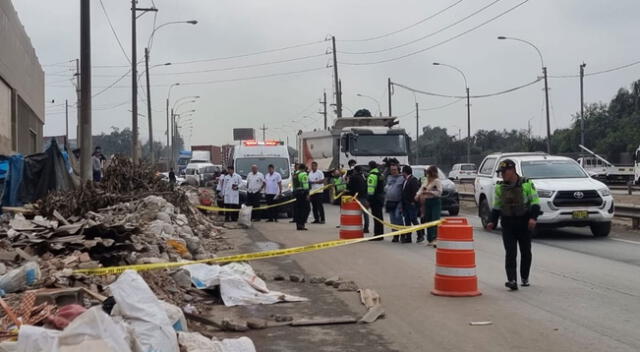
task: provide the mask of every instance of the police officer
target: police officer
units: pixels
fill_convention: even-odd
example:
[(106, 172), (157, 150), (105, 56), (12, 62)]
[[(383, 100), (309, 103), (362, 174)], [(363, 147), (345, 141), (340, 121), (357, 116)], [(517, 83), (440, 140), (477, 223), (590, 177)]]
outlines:
[(310, 189), (308, 173), (306, 171), (306, 166), (303, 164), (299, 164), (296, 172), (293, 177), (293, 185), (295, 200), (295, 208), (294, 219), (296, 223), (296, 229), (299, 231), (306, 231), (305, 224), (309, 215), (310, 210), (309, 195), (309, 187)]
[[(370, 170), (367, 179), (367, 188), (368, 200), (371, 210), (372, 215), (379, 219), (383, 219), (384, 193), (384, 178), (378, 167), (377, 163), (374, 161), (370, 161), (369, 166)], [(374, 219), (374, 236), (378, 236), (383, 234), (384, 230), (383, 224), (381, 222)], [(378, 238), (377, 240), (383, 240), (383, 238)]]
[(519, 244), (521, 254), (520, 273), (522, 286), (529, 286), (529, 275), (532, 258), (531, 249), (531, 231), (535, 228), (540, 209), (539, 200), (536, 189), (531, 181), (517, 174), (515, 163), (508, 158), (500, 162), (497, 173), (501, 173), (503, 180), (496, 185), (493, 208), (490, 221), (487, 225), (487, 230), (493, 230), (501, 216), (503, 243), (506, 251), (505, 266), (508, 281), (504, 285), (511, 290), (517, 290), (517, 248)]

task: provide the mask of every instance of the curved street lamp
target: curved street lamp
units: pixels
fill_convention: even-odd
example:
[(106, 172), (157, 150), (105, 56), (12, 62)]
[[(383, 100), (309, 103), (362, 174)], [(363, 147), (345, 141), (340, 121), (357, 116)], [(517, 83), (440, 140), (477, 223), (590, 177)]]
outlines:
[(382, 116), (380, 103), (379, 102), (378, 100), (371, 96), (358, 93), (356, 95), (359, 97), (367, 98), (372, 100), (377, 104), (379, 116)]
[(433, 65), (436, 66), (442, 66), (450, 68), (460, 73), (463, 78), (465, 86), (467, 103), (467, 144), (466, 163), (470, 163), (471, 138), (470, 129), (470, 91), (468, 83), (466, 76), (463, 71), (458, 68), (454, 66), (438, 62), (434, 62)]
[(512, 40), (524, 43), (530, 46), (535, 49), (540, 59), (540, 62), (544, 79), (545, 101), (546, 113), (547, 135), (546, 146), (547, 144), (547, 153), (551, 153), (551, 136), (550, 121), (548, 85), (547, 71), (547, 67), (545, 66), (543, 57), (542, 53), (537, 46), (530, 42), (519, 38), (503, 36), (498, 36), (497, 39), (502, 40)]

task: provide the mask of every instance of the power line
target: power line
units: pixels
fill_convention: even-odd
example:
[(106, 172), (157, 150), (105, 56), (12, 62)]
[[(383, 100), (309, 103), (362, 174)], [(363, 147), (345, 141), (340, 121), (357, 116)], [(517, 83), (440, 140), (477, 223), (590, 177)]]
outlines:
[(299, 57), (288, 59), (260, 63), (238, 66), (222, 68), (200, 70), (190, 71), (174, 72), (166, 73), (156, 73), (155, 75), (163, 76), (168, 75), (190, 74), (197, 73), (217, 72), (234, 70), (250, 68), (271, 65), (303, 60), (314, 58), (321, 57), (329, 55), (329, 53), (321, 53), (323, 54), (318, 54)]
[(239, 78), (233, 79), (217, 80), (197, 82), (193, 82), (181, 83), (181, 86), (196, 85), (201, 85), (223, 83), (250, 80), (260, 79), (274, 77), (290, 75), (324, 70), (328, 68), (324, 65), (323, 67), (301, 70), (278, 73), (263, 75), (248, 77)]
[(359, 42), (370, 41), (387, 37), (396, 34), (414, 27), (423, 23), (443, 13), (464, 1), (465, 0), (458, 0), (458, 1), (439, 11), (434, 14), (420, 20), (419, 21), (407, 26), (391, 32), (376, 36), (367, 38), (360, 39), (356, 39), (338, 40), (341, 42)]
[(365, 54), (371, 54), (384, 52), (393, 50), (410, 45), (428, 38), (440, 33), (461, 23), (473, 17), (492, 6), (503, 0), (495, 0), (490, 3), (457, 21), (438, 30), (425, 35), (418, 38), (401, 44), (386, 48), (377, 50), (355, 52), (343, 51), (339, 51), (339, 53), (344, 54), (358, 55)]
[[(442, 105), (426, 108), (420, 108), (419, 111), (430, 111), (442, 109), (458, 103), (465, 100), (466, 99), (459, 99)], [(403, 114), (398, 116), (398, 118), (406, 117), (406, 116), (415, 114), (415, 109)]]
[[(600, 71), (598, 71), (590, 73), (585, 73), (584, 76), (593, 76), (616, 71), (630, 67), (640, 64), (640, 60), (631, 63)], [(578, 78), (581, 76), (579, 75), (557, 75), (553, 76), (547, 76), (550, 78)]]
[(102, 0), (100, 0), (99, 2), (103, 13), (113, 34), (114, 35), (118, 45), (120, 48), (123, 54), (129, 63), (131, 63), (131, 61), (126, 52), (120, 40), (118, 35), (113, 26), (109, 16), (105, 7)]
[(131, 70), (129, 70), (112, 83), (93, 95), (92, 94), (92, 98), (94, 98), (99, 95), (105, 92), (113, 87), (119, 82), (126, 77), (127, 77)]
[(493, 17), (488, 20), (481, 23), (461, 33), (431, 46), (402, 55), (397, 57), (367, 62), (340, 62), (340, 64), (347, 65), (357, 66), (372, 65), (389, 62), (395, 61), (418, 54), (437, 47), (457, 39), (486, 25), (511, 12), (528, 2), (530, 0), (524, 0), (518, 4), (499, 14)]
[[(497, 92), (487, 94), (470, 96), (470, 98), (478, 99), (479, 98), (484, 98), (502, 95), (528, 87), (535, 84), (539, 82), (544, 78), (538, 77), (533, 81), (505, 90)], [(446, 98), (466, 99), (466, 95), (464, 96), (448, 95), (430, 92), (425, 91), (413, 88), (393, 81), (391, 85), (400, 87), (415, 93), (431, 96)]]

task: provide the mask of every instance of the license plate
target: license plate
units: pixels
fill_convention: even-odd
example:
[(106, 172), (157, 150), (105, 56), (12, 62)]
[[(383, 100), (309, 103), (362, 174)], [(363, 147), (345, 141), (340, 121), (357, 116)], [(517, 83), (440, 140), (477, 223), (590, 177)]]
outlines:
[(588, 218), (588, 212), (584, 210), (579, 210), (581, 211), (573, 211), (572, 214), (573, 219), (584, 219)]

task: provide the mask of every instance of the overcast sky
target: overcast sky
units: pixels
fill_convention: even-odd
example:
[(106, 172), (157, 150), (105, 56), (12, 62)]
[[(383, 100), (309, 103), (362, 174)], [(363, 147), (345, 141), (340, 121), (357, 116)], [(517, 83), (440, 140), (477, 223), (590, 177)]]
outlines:
[[(198, 103), (181, 106), (180, 111), (197, 110), (191, 117), (184, 117), (184, 134), (189, 144), (221, 144), (232, 141), (232, 127), (267, 127), (267, 138), (293, 138), (298, 129), (322, 128), (319, 99), (325, 89), (330, 103), (334, 101), (330, 48), (329, 35), (336, 35), (345, 116), (362, 107), (378, 113), (377, 103), (356, 94), (368, 95), (378, 100), (385, 116), (387, 112), (386, 78), (415, 88), (445, 95), (464, 95), (463, 78), (451, 68), (431, 66), (434, 60), (456, 66), (466, 73), (472, 96), (493, 93), (531, 82), (541, 75), (540, 60), (534, 49), (520, 42), (496, 40), (498, 34), (529, 40), (540, 48), (551, 76), (577, 74), (581, 62), (587, 63), (586, 73), (604, 70), (640, 60), (637, 15), (640, 9), (638, 0), (396, 0), (254, 1), (220, 0), (155, 0), (157, 11), (156, 26), (173, 21), (198, 20), (198, 25), (172, 24), (157, 30), (151, 52), (151, 66), (172, 61), (173, 65), (154, 67), (151, 74), (154, 139), (165, 142), (166, 119), (165, 104), (170, 83), (182, 83), (171, 91), (171, 104), (181, 97), (199, 95)], [(75, 102), (75, 92), (70, 80), (75, 63), (64, 63), (79, 56), (79, 0), (50, 1), (12, 0), (46, 73), (46, 99), (56, 101), (47, 108), (45, 135), (64, 135), (64, 99)], [(120, 49), (98, 0), (92, 4), (93, 95), (101, 91), (129, 71), (127, 58), (131, 53), (130, 1), (123, 0), (101, 0), (126, 53)], [(535, 135), (545, 134), (543, 84), (539, 83), (506, 95), (471, 100), (472, 132), (479, 129), (526, 129), (529, 120)], [(129, 75), (93, 99), (93, 131), (98, 133), (131, 126), (131, 79)], [(579, 106), (579, 80), (575, 78), (551, 78), (550, 85), (552, 129), (567, 127)], [(627, 87), (640, 76), (640, 64), (625, 69), (585, 78), (585, 102), (608, 102), (620, 87)], [(414, 98), (424, 108), (443, 106), (456, 100), (415, 94), (396, 87), (393, 97), (393, 116), (400, 116), (401, 125), (415, 137)], [(462, 101), (438, 110), (421, 111), (420, 125), (448, 127), (450, 134), (466, 133), (466, 107)], [(138, 57), (140, 61), (154, 23), (154, 13), (147, 13), (138, 20)], [(314, 42), (318, 43), (291, 49), (222, 60), (204, 61)], [(525, 1), (523, 5), (472, 31), (464, 33)], [(141, 139), (148, 139), (146, 118), (140, 118)], [(140, 89), (140, 113), (146, 115), (146, 94)], [(446, 11), (411, 28), (399, 31), (448, 7)], [(140, 0), (138, 7), (152, 7), (152, 0)], [(71, 111), (70, 126), (76, 126), (75, 110)], [(336, 117), (331, 110), (330, 122)], [(425, 49), (420, 53), (398, 58)]]

